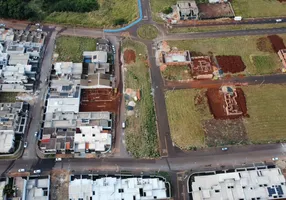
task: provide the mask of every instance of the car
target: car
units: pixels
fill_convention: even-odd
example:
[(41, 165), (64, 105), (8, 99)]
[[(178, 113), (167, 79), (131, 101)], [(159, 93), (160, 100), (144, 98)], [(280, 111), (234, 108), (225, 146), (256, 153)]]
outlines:
[(125, 129), (126, 125), (126, 123), (124, 122), (122, 122), (122, 128)]
[(282, 22), (282, 19), (276, 19), (277, 24), (278, 22)]
[(62, 158), (56, 158), (56, 161), (62, 161)]
[(19, 169), (18, 172), (25, 172), (25, 169)]
[(42, 32), (42, 29), (38, 28), (37, 30), (38, 32)]
[(37, 137), (38, 136), (38, 132), (35, 132), (35, 137)]
[(39, 168), (38, 170), (34, 170), (33, 173), (36, 174), (40, 174), (41, 172), (41, 170)]
[(222, 151), (227, 151), (229, 149), (226, 147), (221, 148)]
[(278, 157), (274, 157), (273, 156), (272, 161), (278, 161), (279, 160)]
[(24, 148), (27, 148), (28, 144), (28, 142), (25, 142), (24, 144)]
[(5, 27), (6, 25), (2, 23), (1, 22), (0, 27)]

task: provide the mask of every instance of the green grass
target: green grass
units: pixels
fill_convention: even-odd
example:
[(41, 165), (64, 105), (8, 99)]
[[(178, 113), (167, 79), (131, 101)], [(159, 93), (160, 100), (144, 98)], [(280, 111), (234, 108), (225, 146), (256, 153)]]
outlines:
[(53, 23), (70, 25), (74, 26), (97, 27), (103, 28), (110, 27), (114, 27), (117, 21), (123, 20), (127, 24), (133, 21), (137, 18), (138, 14), (137, 0), (100, 0), (99, 2), (100, 6), (98, 10), (91, 12), (84, 13), (66, 12), (56, 12), (52, 13), (46, 17), (44, 21), (49, 23)]
[(158, 35), (158, 30), (155, 26), (146, 24), (141, 26), (137, 29), (137, 33), (140, 38), (145, 39), (150, 39), (148, 40), (155, 39)]
[(272, 142), (285, 141), (286, 117), (286, 107), (284, 106), (286, 97), (286, 89), (285, 85), (277, 85), (269, 84), (267, 85), (248, 86), (243, 88), (246, 97), (248, 112), (251, 118), (245, 118), (244, 121), (248, 135), (249, 140), (253, 143), (265, 143)]
[(152, 19), (157, 22), (160, 23), (164, 23), (164, 22), (158, 15), (158, 13), (162, 12), (167, 8), (171, 6), (176, 4), (177, 1), (175, 0), (150, 0), (152, 13)]
[(184, 80), (191, 79), (190, 68), (187, 66), (168, 66), (163, 72), (162, 70), (162, 75), (164, 79), (174, 81), (180, 80)]
[(270, 74), (275, 71), (274, 70), (273, 67), (275, 67), (275, 63), (274, 63), (272, 58), (268, 56), (256, 56), (252, 57), (252, 59), (253, 61), (258, 73), (261, 74)]
[(211, 32), (220, 31), (239, 30), (246, 30), (257, 29), (276, 28), (285, 28), (286, 26), (285, 22), (280, 24), (271, 24), (247, 25), (235, 25), (217, 26), (207, 26), (189, 27), (175, 28), (169, 29), (169, 32), (172, 33), (179, 33), (196, 32)]
[(141, 100), (136, 103), (135, 110), (136, 114), (132, 116), (128, 116), (126, 123), (125, 136), (126, 140), (127, 150), (131, 152), (133, 156), (137, 158), (150, 157), (159, 157), (158, 144), (156, 122), (155, 111), (154, 109), (153, 98), (151, 95), (151, 85), (148, 66), (142, 61), (146, 58), (146, 46), (143, 44), (135, 41), (129, 40), (124, 40), (122, 45), (124, 49), (133, 49), (136, 53), (137, 58), (135, 63), (126, 66), (127, 70), (125, 73), (125, 88), (140, 89), (141, 93)]
[[(269, 56), (269, 58), (273, 64), (272, 71), (268, 71), (271, 73), (279, 69), (281, 64), (278, 57), (276, 53), (272, 52), (263, 52), (258, 49), (256, 44), (258, 38), (263, 36), (241, 36), (239, 37), (212, 38), (206, 39), (191, 40), (175, 41), (169, 41), (168, 44), (172, 47), (176, 47), (181, 50), (189, 50), (195, 52), (200, 52), (207, 55), (211, 52), (215, 55), (236, 55), (241, 56), (246, 66), (245, 74), (259, 74), (261, 69), (257, 69), (251, 59), (254, 56)], [(286, 34), (278, 36), (282, 37), (286, 42)]]
[(286, 5), (285, 3), (281, 3), (277, 0), (233, 0), (232, 3), (233, 8), (236, 15), (237, 16), (241, 16), (245, 18), (258, 17), (268, 17), (285, 16), (286, 14)]
[(16, 98), (16, 96), (19, 94), (16, 92), (1, 92), (0, 95), (0, 103), (7, 103), (5, 102), (10, 103), (10, 102), (12, 103), (17, 101)]
[(62, 61), (67, 62), (67, 61), (74, 62), (82, 62), (83, 58), (82, 55), (84, 50), (85, 51), (92, 51), (96, 50), (96, 39), (87, 38), (81, 37), (61, 36), (57, 38), (56, 43), (56, 50), (55, 50), (59, 55), (57, 59), (58, 62)]
[(194, 147), (205, 147), (204, 136), (204, 132), (202, 124), (203, 120), (211, 119), (212, 117), (209, 111), (206, 98), (204, 94), (201, 95), (202, 101), (200, 105), (195, 105), (196, 102), (195, 97), (205, 90), (200, 91), (200, 90), (191, 89), (193, 90), (183, 90), (167, 91), (165, 95), (168, 117), (171, 134), (172, 139), (174, 143), (178, 146), (183, 149), (190, 149)]

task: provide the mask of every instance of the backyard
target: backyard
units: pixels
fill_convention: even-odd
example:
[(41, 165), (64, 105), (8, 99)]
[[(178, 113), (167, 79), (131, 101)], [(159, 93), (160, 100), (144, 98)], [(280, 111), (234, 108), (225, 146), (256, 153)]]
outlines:
[(237, 16), (241, 16), (245, 18), (258, 17), (272, 17), (285, 16), (286, 14), (286, 3), (282, 1), (282, 3), (277, 0), (232, 0), (232, 6), (236, 15)]
[(18, 101), (16, 99), (16, 96), (19, 94), (16, 92), (1, 92), (0, 95), (0, 103), (7, 103), (14, 102)]
[[(134, 111), (135, 111), (135, 115), (127, 116), (125, 134), (127, 149), (133, 156), (137, 158), (148, 157), (159, 157), (158, 144), (156, 122), (155, 112), (154, 107), (153, 98), (151, 94), (151, 85), (149, 73), (149, 68), (145, 61), (146, 59), (146, 47), (144, 44), (131, 40), (124, 40), (122, 45), (123, 47), (123, 51), (128, 51), (132, 56), (124, 56), (125, 59), (130, 58), (133, 62), (125, 62), (130, 64), (125, 65), (126, 70), (124, 73), (125, 88), (140, 89), (140, 93), (141, 99), (136, 104)], [(134, 57), (133, 50), (136, 54), (136, 58)]]
[(80, 37), (62, 36), (61, 36), (57, 38), (56, 43), (56, 48), (55, 50), (58, 55), (57, 61), (60, 62), (62, 61), (67, 62), (82, 62), (83, 60), (83, 56), (82, 58), (83, 51), (92, 51), (96, 50), (96, 39)]
[(43, 21), (50, 23), (55, 23), (71, 25), (75, 26), (96, 27), (101, 28), (112, 27), (120, 25), (127, 24), (132, 21), (136, 19), (138, 10), (137, 4), (137, 0), (99, 0), (99, 9), (94, 11), (81, 13), (77, 12), (54, 12), (48, 15)]
[[(277, 71), (281, 66), (281, 64), (277, 55), (274, 51), (267, 51), (261, 50), (259, 45), (257, 44), (261, 36), (242, 36), (238, 37), (215, 38), (205, 39), (190, 40), (176, 41), (169, 41), (168, 44), (172, 47), (176, 47), (181, 50), (189, 50), (194, 53), (198, 53), (206, 55), (213, 55), (217, 56), (220, 55), (224, 55), (241, 56), (242, 60), (246, 66), (246, 69), (243, 71), (247, 74), (259, 74), (272, 73)], [(266, 70), (262, 65), (257, 65), (257, 61), (254, 62), (252, 58), (254, 56), (263, 56), (263, 59), (266, 59), (268, 63), (271, 63)], [(286, 35), (278, 35), (282, 38), (286, 41)]]

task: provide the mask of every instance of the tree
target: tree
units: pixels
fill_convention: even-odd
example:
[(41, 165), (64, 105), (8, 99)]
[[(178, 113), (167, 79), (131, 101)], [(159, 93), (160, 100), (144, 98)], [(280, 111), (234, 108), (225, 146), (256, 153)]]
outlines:
[(3, 193), (7, 195), (8, 197), (13, 196), (14, 191), (15, 192), (12, 186), (12, 184), (9, 184), (5, 185), (5, 186), (3, 190)]

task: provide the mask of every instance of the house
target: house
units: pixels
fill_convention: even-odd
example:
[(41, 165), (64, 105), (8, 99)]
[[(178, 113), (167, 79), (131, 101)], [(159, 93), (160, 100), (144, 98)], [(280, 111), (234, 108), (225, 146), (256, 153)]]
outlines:
[(170, 52), (162, 52), (162, 62), (167, 65), (171, 66), (178, 65), (187, 65), (191, 63), (190, 51), (172, 51)]
[(176, 12), (179, 17), (180, 15), (180, 20), (194, 19), (198, 19), (199, 13), (199, 11), (197, 5), (195, 1), (178, 1), (176, 5)]
[(87, 63), (107, 63), (107, 52), (105, 51), (85, 51), (83, 52), (84, 62)]
[(278, 51), (278, 55), (282, 63), (282, 67), (286, 69), (286, 49), (282, 49)]

